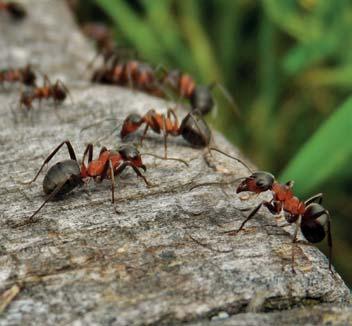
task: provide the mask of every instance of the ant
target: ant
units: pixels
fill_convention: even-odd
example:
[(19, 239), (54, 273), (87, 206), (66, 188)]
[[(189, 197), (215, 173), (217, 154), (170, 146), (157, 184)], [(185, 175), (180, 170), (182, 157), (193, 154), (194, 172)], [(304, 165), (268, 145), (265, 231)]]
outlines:
[(158, 113), (153, 109), (148, 111), (144, 116), (134, 113), (131, 114), (124, 120), (120, 135), (122, 139), (135, 131), (144, 123), (146, 124), (141, 140), (141, 144), (145, 137), (149, 127), (155, 132), (159, 134), (162, 132), (164, 137), (164, 157), (167, 158), (167, 135), (176, 136), (182, 135), (185, 140), (195, 147), (204, 147), (208, 146), (211, 140), (211, 132), (207, 124), (198, 111), (189, 112), (182, 121), (180, 126), (174, 109), (168, 108), (166, 115)]
[[(69, 140), (66, 140), (59, 144), (44, 161), (34, 178), (23, 184), (30, 184), (35, 181), (45, 166), (65, 144), (67, 148), (71, 159), (60, 161), (51, 167), (46, 174), (43, 181), (43, 187), (44, 193), (49, 196), (43, 203), (29, 218), (31, 221), (48, 201), (66, 194), (72, 191), (73, 189), (86, 183), (92, 178), (97, 182), (101, 182), (105, 179), (111, 179), (112, 204), (114, 202), (115, 182), (114, 177), (122, 173), (125, 168), (129, 166), (134, 170), (138, 177), (143, 179), (147, 186), (151, 186), (144, 175), (139, 170), (140, 168), (146, 171), (146, 167), (142, 162), (141, 156), (138, 150), (134, 146), (128, 145), (121, 146), (117, 151), (109, 150), (105, 147), (102, 148), (97, 159), (93, 160), (93, 145), (89, 143), (86, 147), (81, 164), (78, 163), (75, 152)], [(88, 165), (85, 164), (85, 159), (88, 155)]]
[(44, 76), (44, 83), (42, 87), (37, 87), (32, 90), (28, 90), (22, 93), (20, 99), (20, 108), (23, 104), (27, 109), (33, 108), (32, 103), (35, 99), (39, 99), (40, 104), (42, 99), (49, 99), (51, 96), (54, 100), (54, 104), (56, 108), (57, 102), (63, 102), (70, 93), (68, 89), (65, 85), (61, 80), (57, 80), (53, 85), (47, 76)]
[[(108, 84), (115, 84), (121, 86), (129, 86), (131, 89), (135, 87), (140, 90), (152, 95), (164, 98), (168, 95), (167, 89), (177, 94), (179, 98), (189, 100), (192, 110), (197, 110), (204, 116), (214, 108), (214, 100), (211, 91), (216, 86), (219, 88), (238, 115), (238, 110), (232, 97), (219, 83), (213, 83), (208, 86), (204, 85), (197, 85), (193, 78), (188, 74), (183, 73), (178, 70), (167, 71), (162, 65), (155, 68), (148, 64), (137, 60), (130, 60), (126, 62), (120, 62), (118, 55), (109, 52), (109, 57), (104, 56), (104, 64), (102, 68), (96, 70), (93, 75), (90, 81)], [(158, 70), (162, 70), (164, 76), (158, 76)]]
[(103, 67), (95, 71), (90, 81), (106, 84), (113, 84), (121, 86), (125, 86), (127, 85), (131, 88), (136, 88), (149, 94), (156, 96), (163, 97), (163, 92), (158, 85), (158, 81), (154, 72), (154, 70), (149, 64), (135, 60), (129, 60), (125, 62), (120, 62), (116, 55), (111, 55), (114, 59), (108, 60)]
[(188, 74), (184, 73), (177, 69), (169, 71), (165, 68), (161, 67), (164, 73), (164, 76), (160, 78), (159, 82), (166, 88), (169, 88), (181, 98), (189, 100), (192, 110), (197, 110), (203, 115), (205, 115), (212, 111), (215, 104), (215, 102), (211, 92), (216, 86), (220, 90), (230, 104), (235, 113), (238, 115), (239, 113), (237, 106), (233, 98), (225, 88), (221, 84), (214, 82), (209, 85), (201, 85), (197, 84), (193, 78)]
[(7, 12), (10, 16), (12, 18), (15, 20), (21, 20), (26, 17), (27, 13), (25, 9), (21, 4), (14, 2), (6, 2), (0, 1), (0, 12), (2, 11)]
[[(250, 171), (251, 175), (247, 177), (243, 177), (235, 180), (245, 179), (237, 186), (236, 193), (247, 191), (257, 194), (270, 190), (273, 198), (269, 201), (263, 201), (256, 207), (252, 210), (248, 216), (242, 223), (238, 229), (224, 232), (230, 235), (234, 235), (241, 231), (247, 222), (254, 217), (262, 206), (266, 207), (272, 214), (279, 214), (283, 212), (288, 224), (296, 223), (296, 227), (292, 241), (294, 244), (297, 240), (298, 229), (300, 229), (305, 239), (310, 243), (319, 243), (327, 236), (327, 241), (329, 249), (329, 269), (331, 272), (332, 254), (331, 217), (329, 211), (322, 206), (323, 193), (319, 193), (303, 201), (294, 196), (293, 191), (294, 181), (289, 181), (284, 184), (279, 183), (271, 173), (262, 171), (254, 172), (245, 164), (240, 160), (215, 148), (210, 148), (210, 150), (214, 150), (241, 163)], [(294, 251), (292, 247), (292, 270), (295, 274), (294, 265)], [(192, 189), (199, 186), (215, 184), (220, 185), (224, 183), (207, 183), (194, 186)]]
[(0, 70), (0, 84), (6, 82), (12, 83), (16, 82), (20, 82), (27, 86), (35, 86), (36, 76), (35, 72), (34, 72), (29, 64), (23, 68), (8, 69), (4, 69)]
[(161, 83), (167, 87), (169, 87), (174, 92), (181, 98), (189, 100), (191, 105), (192, 110), (197, 109), (202, 115), (206, 115), (208, 113), (213, 109), (214, 105), (214, 100), (212, 95), (211, 90), (214, 86), (197, 85), (193, 78), (188, 74), (183, 73), (176, 69), (169, 72), (166, 72), (165, 76), (161, 79)]

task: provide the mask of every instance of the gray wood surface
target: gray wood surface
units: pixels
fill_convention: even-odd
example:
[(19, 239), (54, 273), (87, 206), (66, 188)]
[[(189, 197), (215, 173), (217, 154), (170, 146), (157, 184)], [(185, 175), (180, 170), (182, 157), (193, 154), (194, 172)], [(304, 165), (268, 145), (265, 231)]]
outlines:
[[(296, 275), (292, 274), (290, 264), (292, 227), (278, 227), (281, 222), (263, 209), (238, 236), (224, 236), (223, 231), (238, 227), (247, 213), (240, 210), (252, 208), (269, 195), (245, 198), (236, 195), (234, 186), (222, 188), (211, 186), (190, 190), (191, 186), (202, 182), (233, 179), (246, 175), (247, 171), (240, 165), (219, 155), (204, 158), (203, 151), (192, 148), (180, 137), (169, 139), (169, 156), (181, 158), (189, 162), (189, 168), (176, 161), (163, 161), (147, 156), (143, 158), (148, 169), (145, 175), (155, 186), (148, 189), (130, 170), (117, 179), (116, 203), (112, 206), (109, 181), (75, 190), (62, 200), (48, 203), (38, 215), (35, 224), (21, 225), (44, 200), (42, 184), (46, 169), (35, 184), (26, 187), (19, 182), (33, 177), (44, 159), (57, 144), (66, 139), (71, 141), (80, 158), (87, 143), (108, 134), (131, 112), (145, 113), (151, 107), (164, 112), (169, 104), (159, 99), (123, 88), (92, 85), (82, 80), (84, 67), (94, 54), (90, 45), (80, 34), (63, 2), (51, 0), (27, 0), (30, 18), (18, 25), (1, 18), (0, 62), (3, 67), (25, 64), (29, 61), (37, 65), (52, 78), (62, 78), (72, 91), (73, 103), (68, 99), (58, 108), (45, 101), (27, 114), (18, 109), (19, 87), (7, 87), (0, 94), (0, 277), (0, 325), (66, 325), (109, 324), (118, 325), (169, 324), (178, 322), (252, 325), (274, 324), (281, 320), (294, 320), (294, 311), (307, 317), (301, 323), (321, 324), (327, 320), (316, 317), (329, 314), (336, 317), (331, 323), (346, 324), (351, 323), (351, 308), (338, 308), (350, 302), (350, 292), (338, 274), (329, 274), (327, 258), (316, 248), (303, 243), (296, 246)], [(163, 155), (162, 137), (150, 133), (141, 151)], [(220, 135), (215, 134), (215, 145), (241, 158), (241, 154)], [(121, 142), (116, 133), (100, 143), (110, 148), (116, 148)], [(80, 133), (81, 128), (105, 118), (117, 118), (118, 122), (109, 121)], [(64, 148), (54, 159), (54, 163), (69, 156)], [(186, 116), (186, 110), (178, 109), (180, 117)], [(96, 156), (100, 150), (99, 143), (95, 150)], [(131, 141), (138, 142), (138, 133)], [(286, 309), (300, 307), (291, 312)], [(263, 311), (276, 311), (268, 315)]]

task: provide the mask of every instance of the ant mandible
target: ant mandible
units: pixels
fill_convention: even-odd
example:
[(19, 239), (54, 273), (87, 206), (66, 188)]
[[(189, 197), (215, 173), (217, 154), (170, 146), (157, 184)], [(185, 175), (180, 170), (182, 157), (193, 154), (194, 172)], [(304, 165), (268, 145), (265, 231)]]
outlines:
[(16, 20), (20, 20), (26, 17), (27, 13), (25, 9), (21, 4), (14, 2), (6, 2), (0, 1), (0, 12), (3, 11), (8, 13), (11, 17), (12, 18)]
[(55, 107), (56, 107), (58, 102), (63, 102), (70, 93), (68, 89), (65, 85), (61, 80), (57, 80), (53, 85), (47, 76), (44, 76), (44, 83), (42, 87), (37, 87), (32, 90), (28, 90), (22, 93), (20, 99), (20, 109), (24, 105), (28, 110), (33, 108), (32, 103), (36, 98), (41, 104), (41, 99), (46, 99), (53, 98)]
[(0, 84), (6, 82), (11, 83), (20, 82), (25, 85), (28, 86), (35, 86), (36, 76), (35, 72), (34, 72), (29, 64), (23, 68), (5, 69), (0, 70)]
[[(250, 168), (240, 160), (215, 148), (210, 148), (210, 150), (215, 150), (241, 163), (250, 171), (251, 175), (247, 177), (240, 178), (235, 180), (244, 179), (237, 188), (236, 193), (247, 191), (257, 194), (270, 190), (273, 198), (269, 201), (263, 201), (253, 209), (246, 219), (242, 223), (238, 229), (224, 232), (231, 235), (236, 234), (241, 231), (247, 222), (254, 217), (262, 206), (266, 207), (272, 214), (279, 214), (283, 212), (288, 224), (296, 223), (296, 226), (292, 240), (294, 244), (297, 240), (298, 230), (300, 229), (305, 239), (311, 243), (320, 243), (327, 235), (327, 239), (329, 250), (329, 269), (331, 272), (332, 254), (331, 217), (329, 211), (322, 206), (323, 193), (320, 193), (313, 196), (304, 201), (302, 201), (293, 195), (293, 186), (294, 182), (290, 181), (284, 184), (279, 183), (271, 173), (263, 171), (252, 172)], [(295, 272), (294, 267), (294, 251), (292, 247), (292, 271)], [(199, 186), (214, 184), (220, 185), (222, 183), (207, 183), (194, 186), (192, 189)]]
[[(115, 184), (114, 177), (122, 173), (125, 168), (129, 166), (134, 170), (138, 177), (141, 177), (148, 187), (150, 184), (146, 178), (139, 170), (140, 168), (146, 171), (146, 167), (143, 163), (139, 152), (134, 146), (128, 145), (121, 146), (117, 151), (109, 150), (105, 147), (102, 147), (98, 158), (93, 161), (93, 144), (88, 144), (84, 152), (82, 161), (80, 166), (77, 160), (75, 152), (69, 140), (66, 140), (57, 146), (44, 161), (34, 178), (28, 182), (24, 182), (24, 184), (31, 184), (36, 180), (44, 167), (56, 154), (60, 150), (62, 146), (66, 145), (71, 159), (58, 162), (49, 169), (44, 178), (43, 183), (43, 187), (44, 193), (49, 196), (43, 203), (29, 218), (31, 221), (48, 201), (68, 193), (78, 186), (81, 186), (89, 180), (92, 179), (97, 182), (101, 182), (105, 179), (111, 179), (112, 204), (114, 202), (114, 196)], [(85, 164), (85, 159), (88, 154), (88, 165)]]
[(128, 135), (136, 131), (142, 124), (146, 125), (140, 142), (142, 143), (149, 128), (150, 128), (155, 132), (159, 134), (162, 132), (164, 137), (164, 157), (167, 158), (167, 135), (176, 136), (182, 135), (185, 140), (195, 147), (205, 147), (209, 145), (211, 140), (211, 132), (207, 124), (198, 111), (189, 112), (182, 121), (180, 126), (179, 124), (177, 116), (173, 109), (169, 108), (166, 115), (158, 113), (153, 109), (148, 111), (144, 116), (134, 113), (131, 114), (124, 120), (120, 135), (122, 139)]

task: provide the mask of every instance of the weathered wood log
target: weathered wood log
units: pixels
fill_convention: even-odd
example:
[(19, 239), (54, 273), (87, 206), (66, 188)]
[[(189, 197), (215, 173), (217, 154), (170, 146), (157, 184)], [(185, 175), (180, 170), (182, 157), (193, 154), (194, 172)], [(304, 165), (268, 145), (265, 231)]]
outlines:
[[(190, 190), (193, 185), (208, 181), (235, 179), (248, 173), (244, 167), (219, 155), (204, 158), (202, 150), (191, 148), (181, 137), (169, 139), (169, 156), (181, 158), (189, 162), (189, 168), (176, 161), (163, 161), (147, 156), (143, 158), (148, 168), (146, 176), (156, 186), (148, 188), (131, 172), (127, 172), (117, 179), (116, 203), (111, 205), (109, 181), (98, 184), (91, 183), (87, 189), (77, 189), (61, 200), (50, 202), (44, 207), (33, 224), (21, 225), (44, 200), (41, 182), (45, 173), (31, 186), (22, 185), (19, 181), (32, 178), (49, 152), (64, 139), (71, 140), (80, 158), (87, 143), (107, 134), (130, 112), (145, 113), (149, 108), (165, 111), (168, 104), (161, 100), (126, 89), (93, 85), (80, 81), (85, 66), (94, 55), (89, 45), (79, 32), (63, 2), (46, 0), (27, 0), (29, 18), (19, 25), (3, 19), (0, 23), (3, 37), (0, 41), (0, 59), (3, 66), (24, 64), (29, 61), (40, 65), (40, 69), (51, 76), (63, 78), (70, 88), (74, 102), (68, 100), (58, 108), (45, 101), (26, 114), (16, 108), (20, 92), (14, 86), (0, 93), (0, 215), (0, 311), (0, 324), (114, 324), (118, 325), (165, 324), (189, 321), (201, 324), (224, 317), (241, 313), (228, 319), (227, 324), (271, 324), (294, 320), (296, 310), (304, 323), (319, 324), (330, 320), (323, 317), (332, 311), (337, 321), (351, 322), (351, 308), (337, 308), (350, 302), (350, 292), (338, 274), (329, 274), (327, 259), (317, 248), (300, 243), (296, 245), (296, 275), (290, 271), (292, 227), (280, 228), (275, 218), (263, 209), (248, 225), (244, 231), (235, 236), (224, 235), (223, 231), (238, 227), (246, 214), (241, 209), (254, 207), (264, 196), (244, 200), (235, 194), (233, 187), (223, 188), (211, 186)], [(141, 151), (163, 155), (162, 136), (150, 133)], [(220, 135), (215, 134), (215, 142), (218, 147), (242, 159), (241, 154)], [(115, 149), (121, 142), (116, 133), (101, 143)], [(99, 120), (117, 117), (117, 122), (107, 122), (80, 132), (82, 128)], [(53, 163), (69, 156), (64, 149), (53, 159)], [(179, 116), (185, 116), (186, 111), (178, 109)], [(276, 311), (270, 314), (258, 313), (264, 311)], [(306, 307), (287, 311), (294, 307)], [(321, 302), (329, 305), (320, 307)], [(138, 135), (132, 141), (138, 141)]]

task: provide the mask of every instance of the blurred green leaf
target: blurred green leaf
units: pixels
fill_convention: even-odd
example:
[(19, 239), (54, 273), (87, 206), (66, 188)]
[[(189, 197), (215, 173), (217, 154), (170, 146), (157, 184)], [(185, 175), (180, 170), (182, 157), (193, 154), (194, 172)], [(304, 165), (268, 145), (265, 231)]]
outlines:
[(352, 88), (352, 63), (347, 65), (336, 68), (324, 68), (316, 69), (312, 70), (303, 77), (303, 81), (312, 86), (317, 87), (322, 87), (320, 86), (329, 87), (334, 87), (345, 88), (349, 90)]
[(262, 3), (265, 11), (269, 18), (279, 26), (283, 30), (297, 40), (302, 42), (306, 42), (316, 38), (320, 31), (318, 26), (310, 20), (303, 16), (297, 13), (297, 8), (296, 1), (288, 0), (281, 1), (273, 0), (263, 0)]
[(98, 5), (105, 11), (107, 15), (111, 17), (114, 22), (121, 30), (131, 43), (133, 44), (140, 54), (143, 54), (146, 59), (155, 62), (163, 63), (165, 49), (161, 47), (158, 39), (155, 35), (152, 28), (147, 24), (145, 20), (140, 17), (122, 0), (95, 0)]
[(288, 54), (283, 60), (283, 67), (285, 71), (288, 75), (292, 75), (296, 74), (305, 69), (315, 64), (326, 57), (330, 55), (335, 49), (337, 45), (331, 42), (320, 40), (316, 42), (312, 42), (308, 45), (298, 46), (288, 52)]
[(150, 26), (157, 37), (161, 41), (160, 47), (164, 47), (167, 54), (175, 64), (175, 66), (180, 67), (193, 74), (194, 67), (193, 69), (191, 54), (189, 50), (183, 42), (183, 36), (178, 26), (174, 15), (172, 11), (172, 0), (155, 0), (151, 1), (147, 0), (142, 0), (147, 13), (147, 21)]
[(235, 78), (234, 71), (238, 63), (238, 54), (240, 51), (241, 45), (239, 41), (241, 18), (240, 2), (238, 1), (219, 0), (214, 3), (216, 7), (215, 9), (216, 19), (213, 26), (213, 36), (214, 42), (217, 46), (218, 60), (221, 64), (222, 68), (222, 72), (225, 76), (225, 80), (230, 84), (234, 82)]
[(306, 195), (316, 188), (333, 175), (351, 159), (352, 149), (351, 133), (352, 129), (352, 96), (347, 101), (338, 108), (332, 115), (317, 131), (309, 140), (292, 160), (280, 177), (281, 181), (295, 180), (295, 190), (300, 194)]
[(203, 28), (199, 15), (200, 15), (199, 2), (192, 0), (178, 2), (182, 13), (180, 16), (181, 25), (189, 46), (193, 55), (195, 65), (198, 67), (198, 74), (203, 82), (208, 82), (217, 81), (222, 82), (221, 70), (219, 68), (213, 52), (212, 46)]

